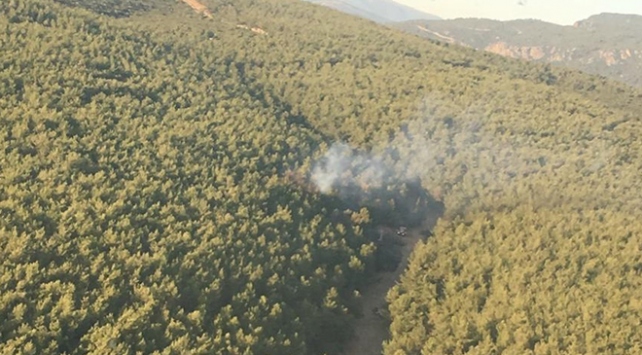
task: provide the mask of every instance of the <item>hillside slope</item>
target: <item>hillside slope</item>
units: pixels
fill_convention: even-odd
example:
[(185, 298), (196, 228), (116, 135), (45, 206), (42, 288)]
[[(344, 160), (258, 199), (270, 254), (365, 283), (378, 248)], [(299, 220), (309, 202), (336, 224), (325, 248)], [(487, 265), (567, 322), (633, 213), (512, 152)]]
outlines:
[(305, 0), (305, 1), (316, 4), (329, 7), (345, 13), (357, 16), (381, 23), (388, 23), (415, 20), (440, 20), (438, 16), (426, 13), (404, 5), (391, 0)]
[(582, 70), (588, 73), (601, 75), (636, 86), (642, 86), (642, 29), (642, 15), (599, 14), (578, 22), (573, 26), (562, 26), (535, 20), (498, 21), (483, 19), (460, 19), (435, 22), (431, 21), (414, 21), (396, 24), (395, 27), (418, 35), (436, 40), (463, 45), (513, 58), (552, 63)]
[[(123, 12), (97, 15), (96, 2), (81, 2), (82, 10), (46, 0), (0, 2), (0, 51), (0, 147), (0, 307), (0, 350), (7, 353), (103, 353), (336, 354), (354, 333), (353, 322), (363, 311), (359, 294), (376, 271), (394, 271), (397, 250), (375, 227), (419, 224), (430, 209), (441, 210), (430, 195), (441, 198), (447, 210), (432, 240), (414, 253), (401, 288), (390, 293), (391, 335), (386, 350), (433, 348), (435, 343), (464, 352), (478, 344), (523, 353), (566, 337), (607, 332), (602, 323), (589, 321), (591, 316), (612, 320), (614, 337), (600, 340), (606, 348), (624, 352), (642, 341), (626, 327), (642, 317), (638, 302), (602, 303), (602, 298), (640, 300), (639, 260), (633, 252), (639, 242), (640, 192), (642, 94), (628, 86), (565, 69), (523, 62), (429, 41), (297, 0), (204, 0), (213, 17), (209, 20), (182, 3), (153, 2), (150, 9), (137, 9), (137, 2), (109, 0)], [(476, 302), (482, 298), (467, 279), (488, 265), (501, 266), (541, 287), (512, 288), (511, 277), (493, 277), (492, 288), (513, 290), (492, 296), (496, 305), (508, 304), (507, 310), (561, 309), (546, 299), (562, 299), (570, 283), (576, 281), (576, 304), (591, 304), (590, 312), (527, 318), (538, 336), (493, 337), (494, 331), (481, 332), (476, 308), (459, 307), (456, 326), (438, 306), (444, 294), (420, 292), (425, 287), (443, 291), (434, 271), (446, 282), (452, 302)], [(505, 335), (522, 331), (524, 322), (488, 307)], [(527, 261), (536, 259), (545, 270), (560, 251), (554, 268), (561, 278), (530, 271)], [(445, 246), (437, 260), (431, 243)], [(423, 325), (440, 323), (439, 333)], [(623, 246), (632, 252), (615, 258)], [(597, 292), (594, 279), (607, 285)], [(538, 245), (523, 236), (538, 235)], [(513, 246), (498, 253), (495, 245)], [(529, 295), (529, 302), (509, 303)]]
[[(0, 328), (0, 348), (3, 353), (50, 354), (187, 352), (210, 353), (332, 353), (349, 333), (348, 312), (355, 312), (353, 291), (372, 267), (374, 247), (364, 234), (369, 222), (366, 216), (353, 223), (350, 214), (335, 216), (346, 209), (346, 202), (295, 187), (283, 175), (311, 157), (324, 136), (289, 120), (284, 104), (262, 92), (244, 76), (239, 61), (229, 60), (230, 54), (206, 43), (206, 47), (115, 23), (80, 11), (69, 11), (47, 1), (26, 1), (0, 4), (0, 25), (8, 29), (2, 35), (1, 109), (0, 250)], [(186, 9), (180, 15), (197, 16)]]

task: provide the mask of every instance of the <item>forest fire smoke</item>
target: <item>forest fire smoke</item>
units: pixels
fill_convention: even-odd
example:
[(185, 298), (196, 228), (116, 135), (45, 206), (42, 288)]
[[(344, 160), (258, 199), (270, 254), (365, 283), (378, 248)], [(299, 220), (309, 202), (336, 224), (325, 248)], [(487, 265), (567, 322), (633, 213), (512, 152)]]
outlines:
[(346, 187), (353, 184), (357, 184), (362, 188), (376, 188), (382, 186), (386, 177), (391, 175), (391, 171), (386, 168), (381, 157), (373, 156), (369, 154), (356, 152), (343, 142), (337, 142), (332, 145), (322, 158), (316, 164), (313, 169), (311, 178), (313, 182), (322, 193), (327, 194), (337, 187)]

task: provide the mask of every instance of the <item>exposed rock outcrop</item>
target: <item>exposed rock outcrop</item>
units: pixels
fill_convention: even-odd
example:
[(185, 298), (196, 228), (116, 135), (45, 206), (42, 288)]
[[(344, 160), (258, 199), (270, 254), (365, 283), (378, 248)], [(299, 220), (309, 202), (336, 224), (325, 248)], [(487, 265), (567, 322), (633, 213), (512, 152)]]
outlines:
[(642, 36), (642, 16), (613, 14), (600, 14), (578, 22), (571, 26), (562, 26), (535, 20), (498, 21), (485, 19), (462, 19), (435, 21), (411, 21), (394, 26), (403, 30), (438, 41), (470, 47), (517, 59), (546, 62), (578, 69), (590, 73), (612, 78), (636, 86), (642, 86)]

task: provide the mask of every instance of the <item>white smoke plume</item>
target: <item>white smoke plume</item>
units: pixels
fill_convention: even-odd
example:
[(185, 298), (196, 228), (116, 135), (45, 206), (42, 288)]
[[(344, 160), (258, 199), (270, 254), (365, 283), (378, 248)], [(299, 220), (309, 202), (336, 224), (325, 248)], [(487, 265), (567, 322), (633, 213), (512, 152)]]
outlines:
[(374, 188), (381, 187), (387, 177), (391, 175), (391, 170), (385, 166), (381, 157), (370, 154), (356, 152), (349, 146), (341, 141), (333, 144), (321, 159), (317, 162), (312, 171), (312, 181), (322, 193), (327, 194), (331, 192), (336, 188), (342, 188), (347, 187), (352, 184), (356, 184), (363, 188)]
[[(514, 114), (495, 104), (494, 91), (474, 102), (454, 102), (436, 97), (427, 98), (418, 104), (416, 117), (400, 122), (398, 130), (392, 134), (384, 132), (373, 139), (377, 142), (387, 142), (387, 148), (381, 153), (357, 152), (343, 142), (334, 143), (325, 154), (312, 168), (311, 181), (322, 193), (355, 194), (368, 193), (368, 189), (419, 180), (423, 188), (446, 204), (450, 210), (483, 210), (527, 202), (537, 206), (552, 206), (564, 204), (570, 201), (608, 201), (616, 198), (624, 205), (625, 199), (609, 180), (600, 177), (620, 173), (620, 165), (631, 164), (625, 160), (637, 154), (633, 149), (612, 143), (612, 132), (595, 130), (592, 116), (585, 114), (575, 114), (574, 127), (578, 135), (591, 136), (590, 144), (579, 144), (572, 141), (560, 145), (561, 137), (570, 138), (559, 129), (567, 123), (553, 120), (544, 126), (535, 114), (526, 110), (517, 112), (518, 118), (512, 118)], [(597, 196), (586, 196), (585, 191), (601, 191)], [(628, 120), (627, 125), (639, 125), (633, 120)], [(634, 204), (640, 203), (636, 195)]]

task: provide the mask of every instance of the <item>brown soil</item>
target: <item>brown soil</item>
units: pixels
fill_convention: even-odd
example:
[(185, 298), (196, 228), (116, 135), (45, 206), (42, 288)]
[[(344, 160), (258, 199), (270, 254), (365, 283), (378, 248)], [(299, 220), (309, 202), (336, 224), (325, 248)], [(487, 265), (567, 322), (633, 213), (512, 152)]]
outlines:
[(408, 230), (407, 236), (403, 238), (404, 244), (401, 249), (402, 258), (397, 268), (394, 272), (383, 272), (378, 274), (375, 282), (362, 290), (363, 317), (357, 319), (355, 326), (355, 336), (348, 343), (343, 353), (345, 355), (378, 355), (382, 354), (382, 343), (389, 337), (388, 321), (373, 312), (374, 307), (387, 311), (387, 307), (386, 296), (389, 290), (394, 286), (401, 275), (406, 269), (409, 257), (418, 241), (425, 239), (421, 232), (427, 229), (432, 230), (436, 222), (438, 217), (430, 217), (421, 227)]
[(212, 18), (212, 15), (206, 6), (196, 0), (181, 0), (197, 12), (202, 14), (208, 17), (208, 18)]

